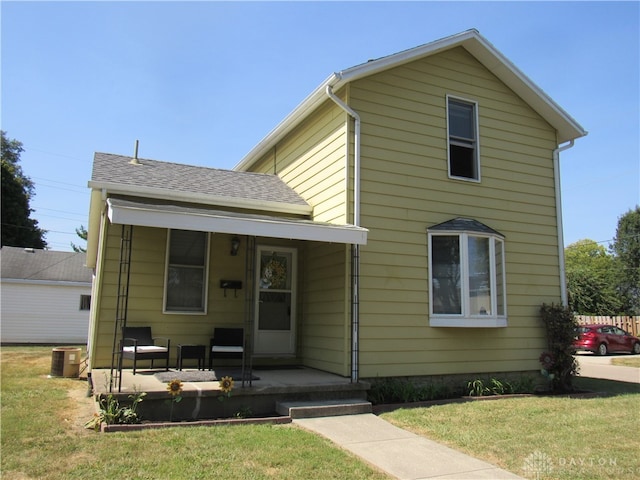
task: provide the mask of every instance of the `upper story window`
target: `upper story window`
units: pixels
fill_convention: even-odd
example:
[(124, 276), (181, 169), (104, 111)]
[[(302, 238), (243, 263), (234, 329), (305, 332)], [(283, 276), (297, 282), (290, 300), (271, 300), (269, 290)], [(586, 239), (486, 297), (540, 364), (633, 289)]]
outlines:
[(178, 230), (169, 230), (168, 240), (165, 284), (164, 309), (165, 313), (206, 313), (207, 271), (208, 259), (209, 235), (205, 232)]
[(501, 234), (474, 220), (459, 218), (428, 229), (430, 326), (468, 327), (502, 327), (507, 325), (506, 308), (506, 293), (504, 251), (504, 239)]
[(463, 100), (453, 97), (447, 96), (448, 145), (448, 160), (449, 176), (455, 178), (480, 181), (478, 138), (477, 103)]

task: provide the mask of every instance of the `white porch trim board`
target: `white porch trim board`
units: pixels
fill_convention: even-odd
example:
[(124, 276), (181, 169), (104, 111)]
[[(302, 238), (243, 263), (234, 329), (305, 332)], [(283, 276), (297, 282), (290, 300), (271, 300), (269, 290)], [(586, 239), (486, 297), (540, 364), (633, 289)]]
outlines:
[(115, 198), (108, 198), (107, 203), (107, 214), (110, 221), (115, 224), (124, 224), (162, 228), (202, 231), (276, 238), (363, 245), (367, 242), (368, 229), (351, 225), (337, 225), (307, 220), (235, 213), (196, 207), (189, 207), (167, 204), (135, 201)]

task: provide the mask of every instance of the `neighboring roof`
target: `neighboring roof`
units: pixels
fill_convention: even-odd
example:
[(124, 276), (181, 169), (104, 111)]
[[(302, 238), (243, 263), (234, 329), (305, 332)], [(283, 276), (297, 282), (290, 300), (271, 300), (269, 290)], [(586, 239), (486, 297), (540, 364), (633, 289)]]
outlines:
[(106, 188), (110, 194), (134, 195), (149, 198), (157, 198), (230, 207), (270, 210), (283, 213), (310, 214), (311, 208), (306, 201), (276, 175), (226, 170), (145, 159), (136, 159), (126, 156), (103, 153), (95, 153), (91, 180), (88, 187), (96, 189)]
[(337, 90), (350, 82), (457, 47), (463, 47), (491, 72), (525, 101), (552, 126), (557, 130), (559, 144), (587, 135), (586, 130), (544, 92), (476, 30), (472, 29), (458, 34), (353, 67), (332, 74), (315, 90), (305, 99), (234, 167), (235, 170), (244, 170), (271, 148), (324, 102), (328, 99), (326, 93), (327, 87)]
[(3, 246), (0, 250), (0, 275), (2, 279), (61, 282), (92, 283), (92, 271), (86, 267), (86, 254), (81, 252), (65, 252), (7, 246)]
[(167, 228), (258, 236), (277, 238), (352, 244), (366, 244), (368, 229), (351, 225), (338, 225), (307, 220), (261, 215), (236, 213), (204, 208), (170, 204), (148, 200), (135, 200), (115, 198), (107, 198), (107, 214), (111, 223), (163, 228)]
[(483, 233), (491, 235), (498, 235), (502, 237), (504, 235), (476, 220), (458, 217), (454, 219), (438, 224), (428, 228), (429, 232), (437, 231), (454, 232), (468, 232)]

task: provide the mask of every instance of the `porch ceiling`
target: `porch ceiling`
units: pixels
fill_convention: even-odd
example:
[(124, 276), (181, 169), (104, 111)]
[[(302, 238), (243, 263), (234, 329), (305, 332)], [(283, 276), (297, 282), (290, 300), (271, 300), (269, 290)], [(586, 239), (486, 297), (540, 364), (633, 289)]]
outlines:
[(119, 224), (211, 232), (324, 242), (365, 245), (367, 241), (367, 229), (351, 225), (337, 225), (306, 220), (251, 214), (246, 214), (195, 207), (158, 203), (150, 201), (135, 201), (109, 197), (107, 201), (109, 220), (115, 224)]

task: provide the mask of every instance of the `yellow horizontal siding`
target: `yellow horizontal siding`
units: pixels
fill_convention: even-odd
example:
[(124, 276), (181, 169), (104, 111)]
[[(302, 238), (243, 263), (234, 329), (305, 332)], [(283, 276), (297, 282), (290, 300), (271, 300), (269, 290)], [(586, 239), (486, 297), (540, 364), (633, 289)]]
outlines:
[[(340, 129), (332, 132), (327, 132), (327, 136), (322, 139), (322, 143), (307, 151), (299, 161), (288, 168), (282, 168), (280, 175), (287, 183), (295, 188), (297, 192), (303, 195), (312, 187), (319, 183), (323, 183), (335, 175), (343, 170), (343, 166), (335, 161), (344, 159), (344, 131)], [(305, 162), (304, 158), (313, 158), (314, 162)], [(280, 155), (284, 156), (285, 152), (280, 152)]]
[[(312, 220), (340, 224), (348, 223), (346, 180), (347, 128), (344, 113), (328, 99), (326, 104), (304, 121), (251, 169), (258, 171), (276, 173), (313, 207)], [(342, 245), (307, 243), (303, 251), (304, 267), (300, 266), (301, 284), (300, 320), (298, 324), (298, 356), (306, 365), (347, 376), (349, 369), (350, 336), (348, 313), (350, 309), (348, 246)]]
[(288, 135), (270, 152), (251, 167), (253, 171), (276, 173), (303, 198), (313, 207), (313, 219), (317, 221), (341, 224), (347, 223), (346, 191), (345, 173), (346, 165), (346, 133), (345, 114), (327, 98), (326, 104), (304, 121)]
[[(243, 248), (235, 258), (229, 255), (230, 236), (221, 234), (211, 235), (209, 266), (208, 305), (207, 314), (162, 314), (167, 230), (143, 227), (134, 227), (133, 234), (127, 324), (131, 326), (150, 326), (154, 336), (168, 337), (171, 341), (171, 363), (175, 364), (176, 346), (180, 343), (195, 343), (208, 345), (215, 326), (242, 326), (244, 322), (244, 290), (239, 290), (237, 297), (231, 289), (225, 297), (224, 290), (219, 288), (219, 280), (224, 279), (244, 281), (244, 253)], [(107, 239), (106, 260), (100, 267), (104, 269), (96, 342), (93, 347), (92, 368), (110, 366), (114, 335), (117, 295), (120, 235), (121, 227), (110, 225)]]
[[(538, 368), (537, 359), (545, 341), (538, 310), (541, 302), (559, 301), (559, 281), (552, 151), (555, 146), (555, 132), (548, 124), (463, 49), (456, 49), (352, 83), (350, 92), (353, 107), (362, 117), (362, 225), (370, 230), (368, 244), (361, 249), (360, 343), (361, 375), (368, 376), (450, 374), (474, 371), (531, 370)], [(477, 219), (505, 235), (509, 327), (505, 329), (452, 329), (428, 327), (428, 288), (427, 227), (459, 216)], [(446, 94), (477, 101), (479, 111), (481, 183), (450, 180), (447, 173)]]
[[(361, 247), (360, 309), (360, 376), (365, 377), (404, 375), (431, 375), (531, 370), (539, 368), (537, 359), (546, 342), (538, 311), (541, 304), (559, 300), (559, 277), (554, 184), (551, 153), (555, 145), (555, 130), (461, 47), (353, 82), (348, 86), (349, 103), (362, 117), (361, 224), (370, 230), (368, 244)], [(428, 286), (427, 227), (459, 216), (475, 218), (505, 235), (509, 328), (500, 329), (452, 329), (428, 327)], [(345, 178), (347, 143), (352, 143), (346, 114), (329, 100), (252, 167), (255, 171), (276, 173), (314, 207), (314, 220), (347, 224), (350, 215)], [(306, 365), (348, 376), (350, 365), (350, 246), (307, 243), (301, 249), (298, 337), (299, 356)], [(208, 315), (161, 315), (165, 241), (158, 241), (159, 230), (141, 229), (134, 245), (132, 283), (137, 289), (130, 302), (130, 314), (153, 327), (154, 333), (172, 335), (172, 341), (207, 339), (215, 323), (241, 324), (244, 295), (224, 297), (217, 284), (221, 278), (240, 279), (237, 264), (227, 254), (229, 239), (225, 235), (212, 236)], [(450, 180), (447, 175), (446, 94), (478, 101), (482, 183)], [(115, 262), (106, 269), (98, 338), (101, 358), (110, 358), (117, 273)], [(109, 236), (108, 258), (118, 258), (117, 234)], [(136, 245), (154, 245), (148, 252)]]
[(302, 286), (302, 294), (305, 300), (299, 330), (300, 356), (306, 365), (343, 375), (348, 375), (350, 345), (348, 313), (350, 310), (348, 280), (348, 246), (333, 244), (308, 244), (304, 250), (305, 264)]

